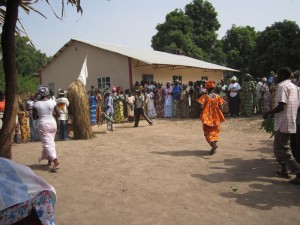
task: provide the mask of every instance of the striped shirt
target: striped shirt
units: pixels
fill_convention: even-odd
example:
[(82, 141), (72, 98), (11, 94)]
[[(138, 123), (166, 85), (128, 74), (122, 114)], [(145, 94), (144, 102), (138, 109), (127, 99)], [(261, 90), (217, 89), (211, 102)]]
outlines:
[(300, 106), (300, 92), (299, 92), (297, 87), (290, 81), (292, 80), (286, 80), (279, 83), (275, 98), (275, 106), (276, 106), (281, 102), (286, 103), (284, 104), (284, 108), (285, 109), (280, 112), (275, 114), (275, 119), (274, 130), (277, 131), (285, 133), (296, 133), (296, 121), (297, 111)]

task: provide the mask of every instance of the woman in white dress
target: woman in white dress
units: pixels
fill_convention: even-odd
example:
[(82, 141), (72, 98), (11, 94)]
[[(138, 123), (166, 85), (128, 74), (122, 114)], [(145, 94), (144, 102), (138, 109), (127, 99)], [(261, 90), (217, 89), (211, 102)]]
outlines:
[(128, 122), (133, 122), (134, 120), (134, 106), (135, 98), (132, 94), (132, 92), (130, 89), (127, 96), (126, 95), (127, 110), (128, 118)]
[(148, 117), (152, 119), (157, 117), (157, 114), (154, 102), (155, 96), (153, 92), (150, 88), (147, 88), (147, 93), (146, 93), (148, 101), (147, 102), (147, 111)]
[(55, 172), (60, 162), (57, 158), (55, 144), (55, 137), (57, 129), (57, 124), (53, 114), (54, 111), (57, 118), (61, 115), (55, 101), (53, 101), (50, 97), (49, 91), (47, 87), (43, 86), (39, 86), (37, 93), (38, 99), (33, 105), (33, 119), (39, 119), (40, 123), (39, 126), (40, 136), (42, 144), (42, 148), (43, 148), (41, 156), (38, 161), (40, 161), (44, 159), (48, 160), (48, 165), (51, 165), (52, 161), (54, 164), (52, 170), (50, 171)]

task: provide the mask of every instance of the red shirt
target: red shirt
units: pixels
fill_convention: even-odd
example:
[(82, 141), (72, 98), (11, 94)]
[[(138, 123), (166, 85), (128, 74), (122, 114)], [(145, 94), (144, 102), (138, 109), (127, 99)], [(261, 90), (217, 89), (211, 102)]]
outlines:
[(0, 102), (0, 111), (3, 112), (4, 112), (5, 106), (5, 101), (6, 100)]

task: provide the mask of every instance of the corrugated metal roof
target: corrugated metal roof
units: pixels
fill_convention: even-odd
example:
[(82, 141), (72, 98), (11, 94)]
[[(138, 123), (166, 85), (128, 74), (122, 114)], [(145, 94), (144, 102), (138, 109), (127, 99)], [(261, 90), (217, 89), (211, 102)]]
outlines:
[[(143, 62), (147, 64), (154, 65), (178, 66), (187, 67), (198, 68), (212, 70), (220, 70), (225, 71), (240, 72), (234, 69), (207, 62), (189, 57), (181, 55), (177, 55), (158, 51), (150, 50), (146, 50), (138, 49), (130, 47), (105, 43), (99, 43), (76, 39), (72, 39), (62, 47), (53, 57), (48, 63), (49, 63), (63, 51), (63, 49), (69, 46), (71, 42), (75, 41), (87, 44), (102, 49), (129, 57)], [(43, 66), (46, 67), (46, 65)]]
[(199, 60), (189, 57), (181, 55), (177, 55), (158, 51), (150, 50), (146, 50), (138, 49), (120, 45), (116, 45), (104, 43), (98, 43), (87, 41), (72, 39), (72, 40), (88, 44), (103, 49), (123, 55), (129, 57), (139, 60), (148, 64), (157, 65), (166, 65), (177, 66), (190, 67), (206, 69), (239, 72), (239, 71), (234, 69), (214, 64)]

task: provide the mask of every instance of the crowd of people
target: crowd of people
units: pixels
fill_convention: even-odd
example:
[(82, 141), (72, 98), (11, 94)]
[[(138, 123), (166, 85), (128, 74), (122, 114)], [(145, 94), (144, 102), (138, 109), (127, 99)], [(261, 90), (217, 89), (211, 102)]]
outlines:
[[(140, 119), (144, 118), (152, 127), (154, 118), (200, 118), (203, 124), (204, 135), (211, 148), (209, 154), (214, 155), (218, 146), (218, 142), (221, 123), (225, 121), (225, 116), (237, 117), (241, 115), (249, 117), (262, 112), (264, 118), (275, 114), (275, 142), (274, 147), (275, 157), (282, 167), (278, 174), (287, 178), (289, 169), (297, 175), (293, 182), (300, 185), (300, 154), (299, 150), (300, 144), (300, 115), (299, 111), (300, 97), (300, 88), (299, 71), (292, 73), (289, 68), (281, 68), (276, 75), (272, 71), (269, 77), (255, 79), (248, 73), (240, 80), (235, 76), (219, 82), (208, 80), (191, 81), (187, 84), (182, 84), (178, 79), (172, 82), (168, 81), (165, 85), (161, 82), (136, 82), (133, 88), (123, 91), (121, 87), (106, 88), (103, 92), (93, 86), (86, 94), (89, 100), (90, 118), (91, 126), (107, 123), (107, 133), (114, 131), (114, 123), (133, 123), (133, 127), (138, 127)], [(47, 159), (50, 166), (53, 162), (52, 170), (56, 170), (59, 163), (56, 155), (55, 144), (55, 137), (65, 141), (69, 139), (69, 131), (68, 127), (70, 120), (68, 113), (69, 102), (66, 95), (67, 91), (59, 90), (57, 97), (53, 91), (41, 85), (36, 93), (32, 93), (25, 103), (20, 102), (16, 120), (15, 142), (26, 143), (30, 140), (35, 141), (41, 140), (43, 149), (41, 159)], [(5, 100), (3, 92), (0, 92), (0, 116), (2, 116), (5, 108)], [(19, 130), (22, 135), (18, 137)], [(57, 136), (57, 126), (59, 131)]]
[[(91, 125), (103, 123), (103, 117), (100, 115), (109, 108), (109, 110), (106, 114), (110, 116), (115, 123), (134, 122), (134, 114), (137, 102), (140, 106), (139, 97), (143, 94), (142, 107), (146, 117), (150, 119), (159, 118), (199, 118), (201, 111), (201, 106), (197, 101), (202, 95), (207, 94), (206, 84), (208, 80), (200, 80), (193, 82), (191, 81), (186, 84), (182, 84), (178, 79), (173, 82), (169, 81), (164, 84), (161, 82), (136, 82), (133, 88), (123, 91), (121, 87), (116, 87), (108, 88), (102, 91), (92, 86), (88, 93), (90, 104)], [(222, 108), (222, 113), (226, 116), (237, 117), (241, 115), (248, 117), (268, 111), (274, 107), (275, 99), (276, 85), (274, 81), (274, 74), (272, 71), (270, 76), (261, 78), (254, 79), (251, 75), (247, 74), (241, 80), (234, 76), (219, 82), (214, 82), (213, 92), (220, 95), (224, 101)], [(295, 72), (294, 83), (299, 83), (299, 76)], [(109, 101), (106, 98), (111, 97)]]

